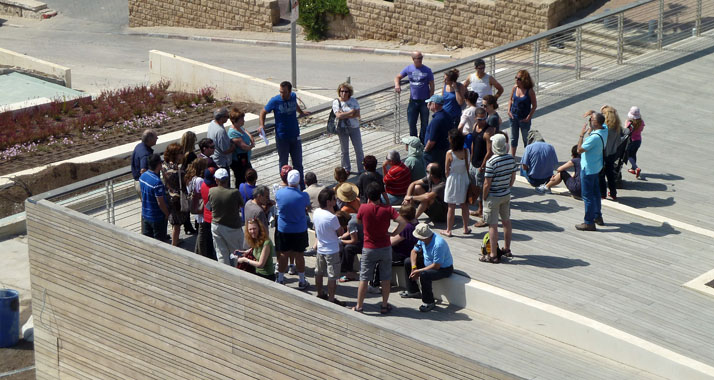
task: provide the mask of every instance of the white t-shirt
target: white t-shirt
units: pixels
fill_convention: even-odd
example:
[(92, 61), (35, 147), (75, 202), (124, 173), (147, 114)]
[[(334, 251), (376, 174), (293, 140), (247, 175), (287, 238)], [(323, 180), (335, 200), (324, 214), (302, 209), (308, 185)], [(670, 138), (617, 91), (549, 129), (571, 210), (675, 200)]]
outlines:
[(469, 133), (473, 130), (473, 126), (475, 125), (475, 115), (476, 107), (468, 107), (463, 110), (461, 115), (460, 124), (464, 123), (463, 124), (462, 129), (462, 133), (465, 135)]
[(485, 73), (484, 77), (479, 79), (475, 72), (469, 76), (470, 82), (468, 89), (477, 93), (479, 97), (476, 104), (481, 106), (483, 97), (487, 95), (493, 95), (491, 86), (490, 81), (490, 75)]
[(317, 253), (325, 255), (335, 254), (339, 253), (339, 236), (337, 235), (337, 231), (340, 227), (339, 221), (337, 216), (326, 210), (321, 208), (313, 211), (313, 220), (317, 241)]
[[(349, 112), (356, 109), (361, 109), (357, 101), (353, 96), (345, 102), (340, 101), (342, 100), (335, 99), (332, 106), (333, 112), (337, 113), (338, 111), (345, 112)], [(351, 128), (359, 128), (359, 118), (349, 118), (349, 123)], [(340, 103), (342, 107), (340, 109)], [(337, 123), (337, 119), (335, 122)]]

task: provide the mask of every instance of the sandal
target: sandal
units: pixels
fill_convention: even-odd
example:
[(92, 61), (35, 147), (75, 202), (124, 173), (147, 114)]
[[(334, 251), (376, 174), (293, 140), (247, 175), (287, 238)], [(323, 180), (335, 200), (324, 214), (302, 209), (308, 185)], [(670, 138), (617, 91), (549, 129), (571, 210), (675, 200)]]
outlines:
[(393, 307), (392, 308), (391, 304), (387, 304), (386, 306), (381, 306), (380, 310), (380, 314), (386, 314), (392, 311)]
[(490, 226), (485, 222), (482, 220), (474, 224), (475, 229), (476, 228), (480, 228), (487, 227)]
[(471, 233), (472, 232), (471, 228), (467, 228), (463, 233), (465, 234), (463, 235), (467, 235)]
[(354, 281), (357, 279), (350, 278), (345, 275), (343, 275), (337, 280), (341, 283), (350, 282), (350, 281)]
[(502, 254), (507, 257), (512, 257), (512, 253), (510, 249), (505, 249)]
[(482, 217), (482, 212), (474, 211), (470, 211), (469, 213), (471, 216), (478, 217)]
[(445, 236), (448, 237), (452, 237), (452, 233), (445, 230), (441, 230), (440, 233)]
[(359, 308), (359, 309), (355, 306), (354, 305), (351, 309), (351, 310), (359, 313), (363, 313), (363, 308)]
[(481, 262), (489, 262), (490, 260), (490, 256), (483, 255), (481, 256), (480, 256), (478, 260)]
[(489, 256), (489, 262), (495, 264), (501, 263), (500, 262), (500, 258), (497, 256), (493, 257)]

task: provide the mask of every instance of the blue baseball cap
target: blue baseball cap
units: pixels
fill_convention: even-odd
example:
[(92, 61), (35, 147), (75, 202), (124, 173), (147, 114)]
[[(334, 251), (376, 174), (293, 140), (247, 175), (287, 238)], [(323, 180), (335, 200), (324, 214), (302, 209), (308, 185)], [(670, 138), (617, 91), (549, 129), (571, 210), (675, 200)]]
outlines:
[(427, 101), (427, 103), (434, 103), (443, 105), (444, 102), (443, 99), (442, 95), (437, 94), (433, 94)]

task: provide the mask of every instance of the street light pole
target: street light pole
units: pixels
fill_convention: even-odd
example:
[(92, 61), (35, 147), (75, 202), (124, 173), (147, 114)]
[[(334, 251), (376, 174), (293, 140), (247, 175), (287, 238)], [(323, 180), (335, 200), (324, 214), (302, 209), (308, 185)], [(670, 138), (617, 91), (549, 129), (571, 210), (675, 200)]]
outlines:
[(291, 12), (290, 16), (291, 26), (291, 64), (292, 76), (291, 76), (293, 88), (297, 89), (297, 74), (296, 47), (296, 24), (299, 17), (299, 0), (291, 0)]

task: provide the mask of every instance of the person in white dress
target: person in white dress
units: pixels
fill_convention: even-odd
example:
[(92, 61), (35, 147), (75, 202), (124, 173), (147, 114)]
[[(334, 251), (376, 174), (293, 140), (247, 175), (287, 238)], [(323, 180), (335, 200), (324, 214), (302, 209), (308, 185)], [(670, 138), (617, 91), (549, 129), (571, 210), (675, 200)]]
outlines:
[(459, 129), (453, 129), (449, 131), (449, 141), (452, 149), (446, 153), (445, 162), (446, 175), (447, 177), (444, 196), (444, 200), (448, 205), (446, 226), (446, 230), (441, 232), (446, 236), (451, 237), (455, 218), (455, 209), (457, 205), (461, 206), (464, 234), (469, 234), (472, 230), (468, 227), (469, 223), (469, 212), (468, 203), (466, 199), (469, 183), (470, 182), (468, 172), (469, 158), (467, 152), (464, 148), (464, 136)]
[[(502, 85), (492, 76), (485, 73), (485, 64), (484, 60), (479, 58), (474, 61), (474, 64), (476, 72), (468, 76), (463, 84), (468, 90), (476, 92), (479, 96), (476, 106), (481, 106), (483, 97), (487, 95), (494, 95), (497, 100), (500, 97), (504, 91)], [(492, 88), (496, 88), (496, 95), (493, 94)]]

